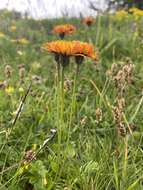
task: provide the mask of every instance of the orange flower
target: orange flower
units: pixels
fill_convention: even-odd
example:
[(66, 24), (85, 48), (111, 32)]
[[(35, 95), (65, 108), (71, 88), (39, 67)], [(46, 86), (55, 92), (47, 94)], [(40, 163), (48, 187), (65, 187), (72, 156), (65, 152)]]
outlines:
[(76, 30), (75, 26), (74, 26), (70, 24), (67, 24), (63, 25), (58, 25), (54, 27), (53, 32), (54, 33), (60, 34), (59, 35), (61, 38), (62, 40), (66, 34), (71, 34), (75, 32)]
[(73, 48), (72, 52), (73, 50), (73, 55), (77, 56), (81, 56), (83, 57), (85, 56), (93, 59), (94, 60), (98, 60), (98, 52), (95, 52), (94, 50), (94, 46), (88, 43), (84, 42), (77, 41), (73, 41)]
[(45, 43), (42, 47), (42, 49), (49, 51), (49, 52), (57, 54), (61, 54), (69, 56), (73, 55), (72, 54), (73, 48), (73, 43), (71, 41), (57, 40), (59, 41), (48, 42), (50, 43)]
[(94, 60), (98, 60), (98, 53), (96, 52), (94, 52), (94, 47), (90, 44), (84, 42), (76, 41), (70, 41), (58, 40), (60, 41), (55, 41), (47, 43), (46, 43), (42, 46), (42, 50), (43, 49), (47, 51), (55, 54), (55, 58), (57, 62), (62, 62), (62, 64), (67, 61), (68, 63), (69, 61), (69, 57), (71, 56), (75, 56), (76, 60), (77, 63), (81, 63), (83, 61), (84, 57), (88, 57)]
[(59, 41), (55, 41), (47, 43), (46, 43), (42, 46), (42, 50), (43, 49), (49, 52), (54, 53), (56, 62), (59, 64), (59, 63), (63, 66), (69, 65), (68, 64), (70, 60), (69, 59), (69, 58), (72, 54), (73, 46), (72, 42), (68, 41), (60, 40)]
[(93, 17), (89, 16), (91, 17), (86, 17), (83, 19), (83, 23), (87, 25), (87, 26), (91, 26), (94, 22), (95, 21)]

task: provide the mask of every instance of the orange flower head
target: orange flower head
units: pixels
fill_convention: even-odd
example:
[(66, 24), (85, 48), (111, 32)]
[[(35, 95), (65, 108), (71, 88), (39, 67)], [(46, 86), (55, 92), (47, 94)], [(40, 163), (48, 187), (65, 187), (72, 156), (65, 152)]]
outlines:
[(94, 50), (94, 46), (90, 44), (85, 42), (75, 41), (72, 43), (74, 44), (73, 51), (73, 55), (80, 57), (88, 57), (96, 61), (98, 60), (98, 52), (95, 52)]
[(72, 54), (73, 48), (73, 43), (69, 41), (59, 40), (58, 41), (48, 42), (50, 43), (46, 43), (42, 46), (42, 50), (43, 49), (54, 54), (55, 55), (55, 59), (57, 63), (59, 63), (64, 66), (68, 64), (69, 62), (69, 57), (72, 56), (73, 52)]
[(70, 56), (72, 55), (73, 47), (73, 43), (71, 41), (59, 40), (58, 41), (48, 42), (50, 43), (46, 43), (42, 46), (42, 50), (43, 49), (47, 51), (52, 53), (65, 55)]
[(90, 17), (86, 17), (83, 19), (83, 23), (87, 25), (87, 26), (91, 26), (94, 22), (95, 21), (93, 17), (89, 16)]
[(69, 62), (69, 58), (70, 56), (74, 56), (76, 58), (76, 62), (81, 64), (84, 58), (84, 57), (88, 57), (96, 61), (98, 60), (98, 53), (94, 51), (94, 47), (91, 44), (83, 42), (77, 41), (71, 41), (60, 40), (56, 41), (50, 42), (44, 44), (42, 47), (42, 49), (43, 49), (54, 54), (55, 55), (55, 59), (59, 64), (59, 62), (63, 65), (68, 62)]
[(58, 25), (54, 27), (53, 32), (54, 33), (60, 34), (59, 35), (61, 38), (62, 40), (66, 34), (73, 34), (76, 30), (75, 26), (74, 26), (70, 24), (66, 24), (64, 25)]

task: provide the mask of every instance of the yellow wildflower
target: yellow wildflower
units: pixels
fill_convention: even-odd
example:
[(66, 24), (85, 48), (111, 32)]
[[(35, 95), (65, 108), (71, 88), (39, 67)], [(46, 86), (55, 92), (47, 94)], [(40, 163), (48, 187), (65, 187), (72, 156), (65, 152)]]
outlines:
[(140, 20), (138, 19), (142, 18), (143, 14), (143, 10), (133, 7), (134, 8), (130, 8), (129, 11), (129, 13), (133, 15), (135, 19), (136, 20)]
[(8, 95), (12, 94), (14, 92), (14, 88), (11, 86), (10, 86), (6, 88), (5, 91)]
[(124, 10), (119, 10), (121, 11), (117, 11), (115, 15), (116, 19), (120, 21), (128, 17), (128, 12), (127, 12)]

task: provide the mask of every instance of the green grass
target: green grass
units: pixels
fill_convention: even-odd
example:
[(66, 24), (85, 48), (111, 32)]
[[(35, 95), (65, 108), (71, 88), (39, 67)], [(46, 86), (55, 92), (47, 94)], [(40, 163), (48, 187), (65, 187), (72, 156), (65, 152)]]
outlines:
[[(7, 35), (3, 38), (0, 38), (0, 81), (5, 82), (15, 91), (7, 93), (7, 88), (1, 87), (0, 94), (0, 190), (90, 190), (143, 190), (143, 119), (142, 121), (143, 110), (142, 104), (143, 100), (143, 52), (143, 24), (142, 20), (136, 23), (134, 19), (119, 21), (112, 20), (108, 15), (98, 17), (95, 24), (90, 28), (83, 26), (79, 19), (59, 19), (38, 21), (23, 19), (13, 19), (11, 15), (2, 12), (0, 15), (0, 31)], [(40, 47), (45, 42), (58, 39), (58, 36), (52, 35), (51, 30), (54, 25), (61, 23), (73, 23), (77, 28), (77, 32), (71, 36), (66, 37), (67, 40), (79, 40), (93, 43), (99, 49), (100, 55), (99, 63), (97, 64), (86, 58), (81, 66), (78, 76), (76, 78), (76, 65), (73, 59), (69, 66), (65, 68), (64, 73), (59, 83), (57, 79), (56, 64), (52, 55), (41, 51)], [(120, 89), (115, 83), (115, 76), (122, 70), (125, 65), (129, 66), (130, 63), (135, 66), (129, 77), (130, 81), (125, 75), (125, 87), (122, 94)], [(124, 109), (121, 112), (121, 123), (115, 118), (115, 107), (119, 109), (118, 101), (123, 97), (125, 101)], [(14, 126), (12, 122), (16, 117), (15, 113), (19, 106), (22, 98), (27, 94), (22, 111)], [(30, 150), (36, 153), (36, 158), (27, 163), (25, 161), (25, 153)], [(26, 45), (12, 43), (11, 39), (17, 39), (24, 37), (31, 42)], [(19, 65), (25, 65), (25, 74), (22, 83), (19, 75), (20, 73)], [(51, 129), (55, 129), (57, 133), (45, 146), (41, 146), (47, 138), (51, 138)], [(11, 76), (7, 79), (6, 72), (6, 65), (10, 65), (12, 70)], [(17, 26), (17, 32), (11, 32), (9, 29), (12, 24)], [(101, 111), (102, 115), (97, 116), (97, 109)], [(64, 83), (69, 84), (69, 88), (65, 88)], [(32, 80), (30, 92), (27, 91)], [(114, 70), (111, 74), (111, 67), (115, 66)], [(22, 52), (22, 56), (18, 54), (18, 51)], [(127, 130), (125, 135), (122, 130)], [(37, 75), (37, 81), (33, 76)], [(123, 124), (123, 129), (119, 125)]]

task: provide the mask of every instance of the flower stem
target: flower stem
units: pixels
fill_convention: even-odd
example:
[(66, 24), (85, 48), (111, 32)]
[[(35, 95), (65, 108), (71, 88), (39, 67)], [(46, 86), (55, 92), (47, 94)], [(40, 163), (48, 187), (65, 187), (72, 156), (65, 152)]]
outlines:
[(75, 74), (74, 81), (73, 89), (72, 96), (71, 108), (70, 115), (69, 123), (68, 127), (69, 125), (68, 130), (67, 145), (68, 145), (70, 137), (70, 131), (72, 123), (72, 119), (74, 112), (75, 114), (76, 104), (76, 91), (77, 81), (79, 73), (79, 69), (80, 65), (78, 63), (77, 65)]

